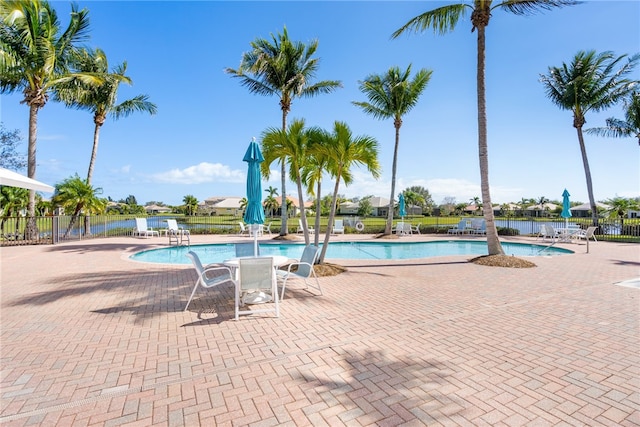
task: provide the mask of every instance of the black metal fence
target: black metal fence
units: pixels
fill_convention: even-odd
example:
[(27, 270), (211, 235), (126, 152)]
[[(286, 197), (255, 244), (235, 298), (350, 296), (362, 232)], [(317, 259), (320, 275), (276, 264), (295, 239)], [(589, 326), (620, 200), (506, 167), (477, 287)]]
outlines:
[[(72, 216), (49, 216), (32, 218), (35, 222), (35, 229), (27, 227), (28, 217), (10, 217), (0, 218), (0, 246), (44, 244), (55, 244), (60, 242), (99, 238), (131, 236), (136, 226), (135, 215), (100, 215), (87, 217), (82, 216), (73, 220)], [(179, 226), (190, 230), (190, 234), (239, 234), (242, 217), (228, 216), (163, 216), (159, 215), (146, 217), (148, 227), (164, 235), (167, 227), (166, 219), (177, 219)], [(596, 235), (597, 240), (604, 240), (626, 242), (640, 242), (640, 219), (613, 220), (609, 219), (600, 219)], [(565, 227), (565, 220), (558, 218), (522, 218), (496, 217), (496, 225), (500, 235), (538, 235), (541, 224), (550, 224), (557, 228)], [(404, 222), (409, 222), (415, 226), (419, 224), (421, 234), (447, 234), (448, 230), (455, 227), (461, 219), (481, 218), (479, 217), (433, 217), (413, 216), (404, 218)], [(385, 219), (376, 217), (360, 218), (352, 216), (342, 216), (346, 233), (380, 233), (384, 231)], [(591, 218), (571, 218), (570, 223), (584, 229), (591, 225)], [(274, 233), (280, 233), (280, 218), (266, 218), (265, 224), (271, 224), (270, 230)], [(287, 221), (289, 233), (298, 233), (298, 218), (292, 218)], [(325, 232), (327, 227), (327, 217), (321, 220), (320, 233)], [(309, 225), (314, 226), (314, 218), (309, 217)]]

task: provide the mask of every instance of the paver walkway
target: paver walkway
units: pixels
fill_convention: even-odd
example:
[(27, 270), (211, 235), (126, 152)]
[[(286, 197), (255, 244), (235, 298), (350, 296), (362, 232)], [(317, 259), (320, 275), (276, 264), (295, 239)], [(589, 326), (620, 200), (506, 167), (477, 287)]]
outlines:
[[(572, 255), (535, 258), (536, 268), (518, 269), (476, 266), (465, 255), (402, 261), (335, 261), (349, 268), (340, 276), (320, 278), (325, 296), (315, 296), (289, 285), (279, 318), (250, 316), (233, 321), (232, 287), (198, 292), (188, 312), (182, 312), (196, 277), (191, 267), (146, 264), (129, 261), (126, 255), (141, 249), (167, 245), (166, 239), (113, 238), (48, 246), (0, 248), (1, 426), (124, 426), (246, 426), (393, 426), (398, 425), (463, 426), (640, 426), (640, 245), (593, 242), (587, 255), (585, 243), (564, 246), (577, 251)], [(237, 241), (237, 236), (192, 236), (193, 243)], [(435, 237), (413, 236), (405, 240), (431, 240)]]

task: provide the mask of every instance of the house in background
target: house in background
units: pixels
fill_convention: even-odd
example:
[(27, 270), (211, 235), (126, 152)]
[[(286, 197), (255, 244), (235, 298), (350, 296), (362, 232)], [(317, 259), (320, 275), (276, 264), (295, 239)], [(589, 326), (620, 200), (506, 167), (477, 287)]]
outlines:
[(369, 199), (373, 209), (372, 216), (383, 217), (387, 217), (389, 210), (389, 199), (381, 197), (373, 197)]
[(337, 214), (340, 215), (356, 215), (358, 212), (359, 207), (359, 203), (355, 202), (347, 201), (340, 204), (339, 203)]
[(152, 204), (144, 207), (145, 210), (148, 215), (164, 213), (169, 213), (172, 211), (169, 207)]
[(241, 197), (215, 196), (206, 199), (198, 205), (198, 213), (206, 215), (223, 215), (242, 216), (243, 212), (241, 208)]
[(544, 205), (538, 204), (530, 206), (525, 209), (524, 215), (528, 216), (537, 217), (547, 217), (551, 216), (552, 212), (556, 211), (558, 209), (558, 205), (551, 203), (545, 203)]
[[(592, 216), (590, 203), (583, 203), (585, 204), (578, 205), (570, 208), (573, 217), (577, 217), (581, 218), (590, 217)], [(596, 201), (596, 208), (599, 214), (612, 208), (610, 206)]]

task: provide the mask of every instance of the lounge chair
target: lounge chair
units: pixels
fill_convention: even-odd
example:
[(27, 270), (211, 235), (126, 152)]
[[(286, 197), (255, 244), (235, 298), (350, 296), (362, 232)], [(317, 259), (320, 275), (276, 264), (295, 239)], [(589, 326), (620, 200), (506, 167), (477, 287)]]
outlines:
[(155, 236), (159, 237), (159, 231), (155, 230), (147, 225), (147, 218), (135, 218), (136, 226), (133, 231), (132, 235), (134, 236), (151, 237)]
[(460, 220), (456, 228), (452, 228), (448, 230), (448, 234), (463, 234), (468, 231), (467, 228), (467, 221), (463, 219), (464, 220)]
[[(283, 300), (287, 282), (288, 280), (297, 278), (303, 280), (305, 284), (305, 289), (310, 286), (319, 291), (320, 295), (323, 294), (316, 274), (313, 266), (315, 263), (320, 251), (318, 246), (308, 245), (310, 246), (306, 246), (299, 261), (295, 260), (289, 264), (286, 270), (278, 270), (276, 271), (278, 279), (282, 281), (282, 288), (280, 300)], [(306, 281), (312, 277), (315, 279), (316, 285), (311, 285)]]
[(471, 223), (471, 227), (470, 234), (477, 235), (486, 235), (486, 221), (483, 219), (473, 219)]
[(199, 285), (208, 289), (219, 285), (226, 282), (235, 283), (233, 279), (232, 273), (229, 267), (214, 265), (203, 266), (197, 254), (192, 251), (190, 251), (185, 255), (190, 258), (198, 275), (198, 277), (190, 297), (185, 307), (184, 311), (186, 311)]
[(344, 221), (342, 220), (335, 220), (334, 223), (334, 225), (332, 229), (332, 234), (344, 234)]
[[(243, 258), (239, 260), (239, 278), (236, 282), (235, 293), (235, 320), (239, 320), (239, 315), (274, 312), (276, 317), (279, 317), (279, 303), (276, 278), (272, 257), (255, 257), (253, 258)], [(273, 305), (269, 304), (265, 308), (249, 310), (241, 310), (241, 308), (248, 304), (260, 304), (272, 302), (273, 300)]]
[(594, 242), (598, 242), (597, 241), (595, 234), (595, 230), (598, 228), (594, 226), (590, 226), (585, 230), (581, 230), (571, 235), (572, 238), (588, 240), (592, 238)]
[[(302, 221), (301, 219), (298, 219), (298, 224), (297, 233), (303, 233), (304, 231)], [(313, 227), (311, 227), (307, 222), (307, 227), (309, 234), (314, 234), (315, 230)]]
[(180, 245), (186, 240), (188, 245), (190, 245), (190, 231), (178, 226), (177, 224), (177, 220), (173, 219), (167, 219), (167, 234), (169, 238), (169, 242), (171, 246), (175, 242), (176, 245)]
[(246, 226), (245, 226), (243, 222), (238, 222), (240, 229), (238, 234), (241, 235), (248, 235), (248, 230)]
[(560, 235), (556, 229), (553, 226), (546, 224), (541, 225), (541, 226), (538, 238), (542, 237), (543, 242), (544, 241), (548, 239), (552, 241), (555, 240), (559, 239)]

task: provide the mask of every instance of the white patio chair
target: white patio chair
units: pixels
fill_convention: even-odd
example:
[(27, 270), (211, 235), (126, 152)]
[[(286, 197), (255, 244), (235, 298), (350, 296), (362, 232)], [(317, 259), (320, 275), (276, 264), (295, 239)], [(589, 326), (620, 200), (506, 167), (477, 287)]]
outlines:
[(248, 235), (248, 230), (244, 223), (242, 222), (238, 222), (240, 229), (238, 234), (241, 235)]
[(199, 285), (207, 289), (217, 286), (226, 282), (230, 282), (235, 284), (230, 267), (215, 265), (204, 267), (201, 262), (197, 254), (192, 251), (190, 251), (185, 255), (190, 258), (198, 275), (198, 278), (188, 301), (185, 307), (184, 311), (186, 311)]
[[(302, 221), (301, 219), (298, 219), (298, 224), (297, 233), (303, 233), (304, 231)], [(314, 234), (315, 230), (314, 228), (307, 223), (307, 227), (309, 234)]]
[[(236, 282), (235, 291), (235, 320), (239, 320), (239, 316), (246, 314), (268, 313), (272, 312), (279, 318), (279, 302), (276, 277), (272, 257), (254, 257), (252, 258), (241, 258), (239, 261), (239, 278)], [(264, 308), (241, 310), (246, 304), (267, 304)]]
[(463, 219), (459, 221), (456, 228), (452, 228), (448, 230), (448, 234), (464, 234), (467, 230), (467, 221)]
[(585, 230), (581, 230), (571, 235), (572, 238), (588, 240), (592, 238), (594, 242), (598, 242), (594, 233), (597, 228), (596, 226), (590, 226)]
[[(321, 296), (323, 293), (318, 278), (313, 267), (320, 252), (318, 246), (309, 245), (305, 247), (300, 260), (292, 260), (293, 262), (289, 264), (286, 270), (277, 269), (276, 273), (278, 277), (282, 282), (281, 300), (283, 300), (287, 282), (288, 280), (297, 278), (303, 280), (305, 284), (305, 289), (310, 286), (313, 288), (318, 290)], [(311, 278), (312, 276), (315, 279), (316, 285), (310, 284), (306, 280)]]

